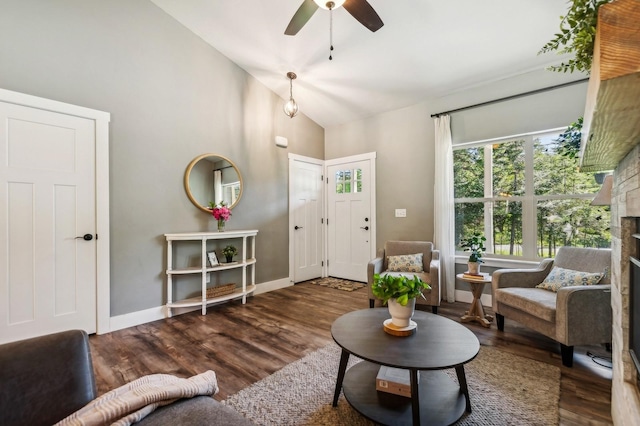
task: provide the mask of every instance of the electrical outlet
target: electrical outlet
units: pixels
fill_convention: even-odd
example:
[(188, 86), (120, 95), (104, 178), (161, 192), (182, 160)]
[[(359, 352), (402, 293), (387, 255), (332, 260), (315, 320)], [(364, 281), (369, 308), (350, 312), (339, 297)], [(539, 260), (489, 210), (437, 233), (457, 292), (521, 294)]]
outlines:
[(407, 217), (406, 210), (407, 209), (395, 209), (395, 217)]

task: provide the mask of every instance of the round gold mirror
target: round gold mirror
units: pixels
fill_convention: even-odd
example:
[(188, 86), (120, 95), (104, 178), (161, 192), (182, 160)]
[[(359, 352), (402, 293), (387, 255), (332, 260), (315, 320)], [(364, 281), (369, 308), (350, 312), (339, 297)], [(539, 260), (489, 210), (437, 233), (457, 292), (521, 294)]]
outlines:
[(212, 202), (217, 205), (222, 202), (230, 208), (235, 207), (240, 200), (243, 190), (243, 181), (239, 170), (235, 164), (227, 158), (218, 154), (208, 153), (196, 157), (187, 167), (184, 178), (185, 189), (188, 197), (194, 205), (201, 210), (210, 214), (209, 203)]

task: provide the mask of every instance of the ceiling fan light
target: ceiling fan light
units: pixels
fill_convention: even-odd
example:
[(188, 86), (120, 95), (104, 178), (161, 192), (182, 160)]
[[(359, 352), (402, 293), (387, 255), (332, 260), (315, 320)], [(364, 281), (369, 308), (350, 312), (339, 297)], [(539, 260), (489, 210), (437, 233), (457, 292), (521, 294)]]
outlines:
[(335, 0), (331, 1), (323, 0), (314, 0), (315, 3), (320, 7), (326, 10), (330, 10), (329, 9), (328, 3), (333, 3), (332, 9), (336, 9), (340, 7), (346, 1), (344, 0)]
[(285, 114), (291, 118), (292, 118), (297, 114), (298, 110), (298, 106), (294, 99), (292, 98), (287, 102), (286, 102), (283, 109), (284, 109)]

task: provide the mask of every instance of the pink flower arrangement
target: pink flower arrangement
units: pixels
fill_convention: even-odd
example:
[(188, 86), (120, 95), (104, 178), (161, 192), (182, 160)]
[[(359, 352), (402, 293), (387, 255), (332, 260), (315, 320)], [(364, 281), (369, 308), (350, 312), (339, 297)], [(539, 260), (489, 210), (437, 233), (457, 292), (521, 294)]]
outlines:
[(219, 206), (211, 202), (209, 204), (209, 208), (212, 212), (213, 217), (218, 221), (228, 221), (232, 214), (230, 209), (226, 206), (224, 202), (221, 202)]

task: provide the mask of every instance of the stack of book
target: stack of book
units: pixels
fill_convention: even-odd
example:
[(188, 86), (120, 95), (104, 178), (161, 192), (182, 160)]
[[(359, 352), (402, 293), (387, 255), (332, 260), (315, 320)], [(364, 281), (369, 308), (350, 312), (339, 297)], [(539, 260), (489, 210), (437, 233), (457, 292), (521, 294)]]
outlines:
[(466, 279), (486, 280), (488, 276), (488, 274), (476, 273), (472, 273), (468, 271), (463, 273), (463, 278)]
[(410, 374), (409, 370), (394, 368), (385, 366), (381, 366), (376, 379), (376, 390), (410, 398), (411, 397)]

